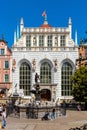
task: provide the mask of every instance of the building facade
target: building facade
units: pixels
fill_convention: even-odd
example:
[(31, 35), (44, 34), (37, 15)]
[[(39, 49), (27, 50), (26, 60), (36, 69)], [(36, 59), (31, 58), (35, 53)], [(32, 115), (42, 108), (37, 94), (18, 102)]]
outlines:
[(20, 94), (24, 93), (24, 98), (29, 98), (33, 94), (29, 92), (34, 88), (35, 84), (35, 74), (38, 73), (40, 81), (39, 86), (40, 84), (41, 95), (41, 99), (44, 100), (50, 101), (54, 101), (58, 99), (72, 99), (71, 92), (72, 89), (71, 86), (70, 76), (74, 73), (75, 67), (75, 61), (78, 57), (77, 32), (75, 35), (75, 42), (73, 41), (72, 36), (72, 25), (71, 18), (69, 18), (68, 25), (68, 27), (60, 28), (62, 27), (52, 27), (52, 26), (48, 24), (47, 18), (48, 17), (44, 16), (44, 23), (39, 27), (33, 27), (25, 28), (23, 18), (21, 19), (20, 24), (20, 35), (18, 31), (14, 33), (14, 43), (12, 47), (13, 73), (12, 72), (13, 84), (13, 88), (12, 90), (14, 93), (15, 89), (15, 85), (17, 85), (17, 92)]
[(83, 43), (81, 38), (79, 48), (79, 57), (76, 61), (76, 67), (79, 68), (81, 66), (87, 66), (87, 42)]
[(6, 97), (6, 91), (8, 91), (12, 86), (12, 68), (11, 70), (12, 66), (12, 54), (10, 49), (8, 48), (7, 43), (4, 39), (1, 39), (0, 42), (0, 98), (5, 97)]

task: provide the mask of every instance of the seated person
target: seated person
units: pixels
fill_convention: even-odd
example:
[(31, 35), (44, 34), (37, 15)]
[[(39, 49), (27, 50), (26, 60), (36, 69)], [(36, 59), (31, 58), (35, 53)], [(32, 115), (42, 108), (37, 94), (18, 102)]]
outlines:
[(49, 120), (49, 112), (46, 112), (44, 116), (43, 115), (42, 120)]

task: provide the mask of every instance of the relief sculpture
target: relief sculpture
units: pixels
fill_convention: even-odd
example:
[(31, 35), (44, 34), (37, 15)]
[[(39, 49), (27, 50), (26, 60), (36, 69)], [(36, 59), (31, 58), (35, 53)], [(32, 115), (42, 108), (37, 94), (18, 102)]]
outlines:
[(36, 68), (36, 60), (34, 58), (32, 62), (33, 66), (33, 69), (35, 72)]
[(16, 61), (17, 60), (13, 59), (12, 64), (12, 71), (14, 72), (16, 68)]
[(58, 66), (58, 60), (56, 59), (52, 60), (54, 61), (54, 69), (57, 70)]

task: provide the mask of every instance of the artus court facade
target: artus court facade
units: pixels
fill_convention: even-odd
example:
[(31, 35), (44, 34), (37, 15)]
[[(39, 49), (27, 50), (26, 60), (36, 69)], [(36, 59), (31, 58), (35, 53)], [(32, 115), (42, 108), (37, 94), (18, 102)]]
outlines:
[(24, 98), (28, 98), (33, 95), (29, 91), (33, 89), (35, 82), (35, 74), (38, 73), (39, 75), (40, 81), (41, 99), (43, 100), (52, 101), (58, 99), (70, 99), (72, 98), (71, 93), (71, 85), (70, 76), (74, 73), (75, 67), (75, 62), (78, 57), (78, 53), (77, 36), (77, 32), (75, 35), (75, 42), (73, 41), (72, 36), (72, 25), (71, 18), (69, 18), (68, 25), (68, 27), (60, 28), (62, 27), (53, 27), (48, 24), (47, 18), (48, 17), (44, 16), (44, 23), (39, 27), (33, 27), (25, 28), (23, 18), (21, 19), (20, 24), (20, 36), (19, 38), (19, 33), (17, 30), (17, 36), (15, 32), (14, 35), (14, 43), (12, 47), (13, 68), (13, 72), (12, 76), (13, 80), (13, 91), (16, 84), (17, 84), (17, 90), (20, 95), (21, 90), (23, 90), (24, 96)]

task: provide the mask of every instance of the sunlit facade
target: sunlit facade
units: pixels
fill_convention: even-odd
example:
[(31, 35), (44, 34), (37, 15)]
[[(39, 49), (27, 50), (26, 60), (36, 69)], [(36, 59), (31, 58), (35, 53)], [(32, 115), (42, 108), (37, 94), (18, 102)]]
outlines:
[(7, 94), (7, 92), (11, 87), (12, 89), (12, 68), (11, 70), (12, 66), (12, 53), (10, 49), (8, 48), (7, 41), (6, 42), (3, 38), (1, 39), (0, 40), (0, 98), (6, 98)]
[(32, 27), (26, 28), (24, 25), (23, 17), (20, 22), (20, 37), (17, 29), (17, 36), (15, 32), (14, 35), (14, 43), (12, 47), (13, 70), (12, 76), (13, 80), (13, 92), (15, 88), (15, 84), (17, 84), (17, 90), (19, 93), (22, 92), (24, 93), (24, 98), (28, 98), (32, 96), (30, 92), (33, 88), (35, 84), (35, 74), (38, 73), (40, 78), (40, 90), (42, 91), (41, 95), (41, 99), (44, 100), (50, 101), (54, 101), (58, 99), (72, 99), (71, 90), (72, 90), (71, 85), (70, 76), (74, 73), (75, 67), (75, 61), (78, 57), (77, 35), (75, 35), (75, 42), (72, 38), (72, 25), (71, 18), (69, 18), (68, 25), (68, 27), (60, 28), (62, 27), (52, 27), (52, 26), (48, 24), (47, 18), (44, 19), (44, 23), (39, 27)]

